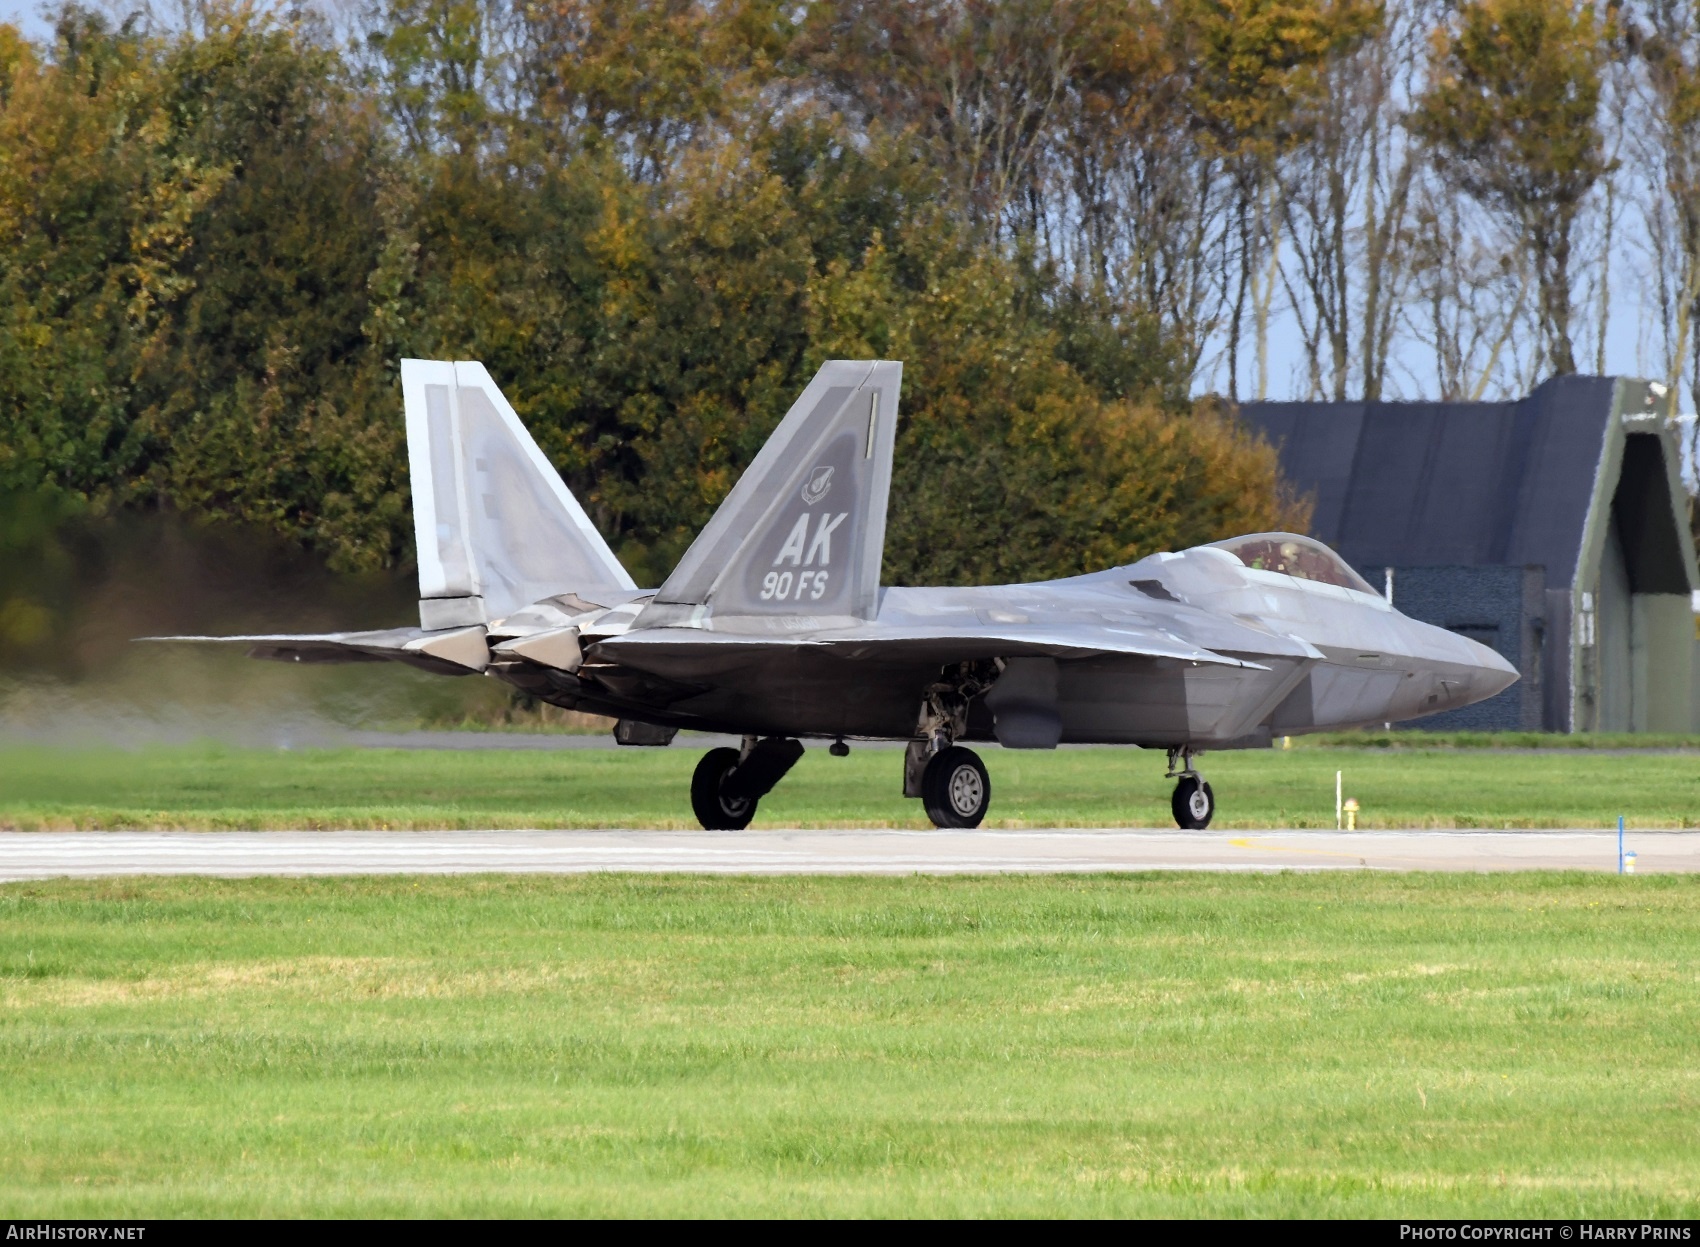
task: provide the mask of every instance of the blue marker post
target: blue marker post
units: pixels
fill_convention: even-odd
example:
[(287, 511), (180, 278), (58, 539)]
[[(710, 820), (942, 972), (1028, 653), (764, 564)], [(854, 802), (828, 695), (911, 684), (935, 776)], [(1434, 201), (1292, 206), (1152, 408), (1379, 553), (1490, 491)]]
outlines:
[(1624, 818), (1621, 814), (1617, 819), (1618, 842), (1618, 872), (1621, 876), (1624, 872)]

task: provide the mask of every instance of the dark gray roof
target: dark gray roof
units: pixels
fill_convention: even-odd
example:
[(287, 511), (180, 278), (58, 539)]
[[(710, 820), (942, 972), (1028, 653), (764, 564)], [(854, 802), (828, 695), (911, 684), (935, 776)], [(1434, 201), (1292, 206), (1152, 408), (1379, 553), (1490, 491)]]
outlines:
[(1287, 479), (1316, 498), (1311, 533), (1328, 543), (1373, 583), (1382, 566), (1543, 564), (1549, 585), (1570, 584), (1576, 568), (1594, 484), (1614, 407), (1614, 378), (1569, 376), (1551, 379), (1517, 402), (1255, 402), (1241, 405), (1241, 417), (1276, 447)]

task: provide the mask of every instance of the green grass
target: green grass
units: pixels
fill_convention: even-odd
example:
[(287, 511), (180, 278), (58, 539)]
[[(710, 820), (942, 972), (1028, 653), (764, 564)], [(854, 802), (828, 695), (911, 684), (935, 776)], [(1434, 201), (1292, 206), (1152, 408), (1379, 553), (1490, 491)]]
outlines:
[(0, 1213), (6, 1216), (728, 1214), (1244, 1215), (1682, 1217), (1699, 1216), (1700, 884), (1677, 877), (1364, 875), (757, 879), (632, 877), (61, 882), (0, 887)]
[[(687, 748), (559, 751), (247, 750), (201, 745), (137, 750), (0, 749), (0, 828), (194, 828), (695, 827), (688, 804), (688, 779), (701, 751)], [(1358, 798), (1366, 827), (1604, 827), (1624, 813), (1631, 827), (1693, 827), (1700, 823), (1700, 755), (1571, 751), (1512, 753), (1488, 750), (1296, 749), (1208, 754), (1201, 764), (1218, 797), (1218, 828), (1333, 826), (1335, 771), (1344, 770), (1346, 795)], [(984, 751), (994, 789), (991, 826), (1170, 826), (1163, 756), (1149, 751), (1104, 749), (1045, 752)], [(919, 803), (899, 796), (901, 754), (860, 748), (843, 760), (813, 748), (760, 807), (758, 826), (927, 826)]]

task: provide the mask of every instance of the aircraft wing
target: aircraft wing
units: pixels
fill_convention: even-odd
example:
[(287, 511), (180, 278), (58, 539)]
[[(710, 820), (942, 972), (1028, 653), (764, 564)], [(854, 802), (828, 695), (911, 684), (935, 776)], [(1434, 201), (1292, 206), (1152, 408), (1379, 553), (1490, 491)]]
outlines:
[(814, 633), (802, 636), (756, 637), (683, 628), (647, 629), (600, 641), (595, 646), (596, 655), (639, 669), (669, 675), (691, 670), (697, 665), (783, 648), (830, 654), (848, 659), (913, 659), (945, 663), (978, 658), (1042, 657), (1079, 658), (1108, 655), (1138, 656), (1265, 671), (1261, 664), (1204, 649), (1160, 629), (1065, 623), (1033, 626), (981, 625), (901, 626)]
[(298, 663), (335, 663), (397, 661), (438, 674), (463, 675), (482, 671), (490, 662), (484, 627), (475, 626), (429, 633), (417, 628), (314, 634), (264, 634), (225, 636), (173, 636), (143, 637), (139, 641), (228, 645), (244, 647), (250, 657)]

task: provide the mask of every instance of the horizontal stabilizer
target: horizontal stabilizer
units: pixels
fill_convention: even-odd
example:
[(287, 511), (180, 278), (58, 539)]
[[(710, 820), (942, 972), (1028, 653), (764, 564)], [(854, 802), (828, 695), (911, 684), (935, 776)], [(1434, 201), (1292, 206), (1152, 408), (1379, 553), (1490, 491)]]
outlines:
[(637, 587), (480, 363), (407, 359), (401, 364), (416, 535), (422, 623), (439, 628), (498, 620), (530, 604), (555, 595), (577, 593), (594, 598)]
[(438, 674), (462, 675), (480, 672), (489, 664), (489, 652), (483, 627), (468, 627), (428, 633), (416, 628), (317, 634), (264, 634), (229, 636), (170, 636), (137, 638), (142, 641), (229, 645), (245, 647), (250, 657), (298, 663), (333, 663), (397, 661)]

